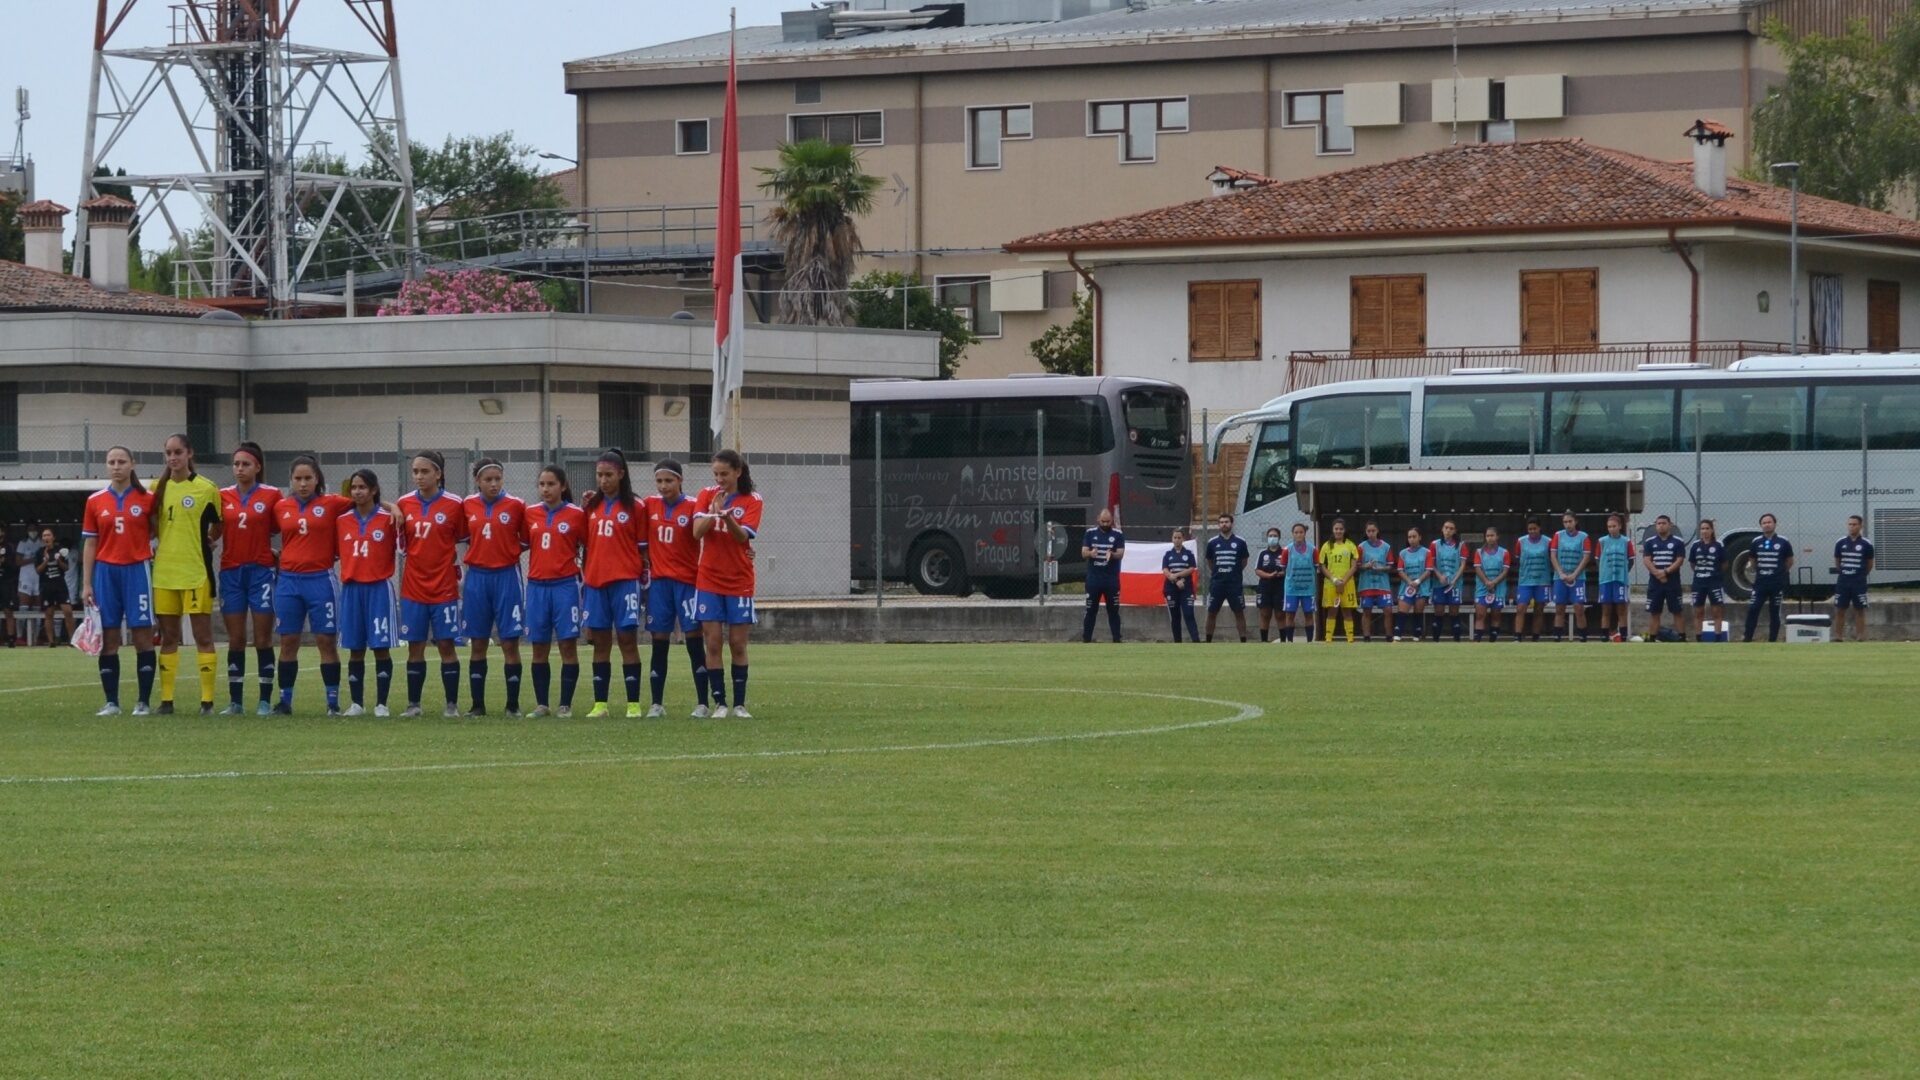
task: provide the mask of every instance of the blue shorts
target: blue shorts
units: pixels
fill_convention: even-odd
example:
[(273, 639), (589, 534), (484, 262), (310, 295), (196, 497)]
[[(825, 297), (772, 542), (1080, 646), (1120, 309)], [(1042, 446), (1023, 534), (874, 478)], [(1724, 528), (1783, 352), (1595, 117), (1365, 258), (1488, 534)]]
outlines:
[(1515, 602), (1519, 608), (1526, 609), (1536, 602), (1542, 605), (1549, 603), (1551, 599), (1552, 587), (1548, 584), (1531, 585), (1521, 584), (1516, 587)]
[(1605, 605), (1624, 604), (1628, 602), (1628, 582), (1600, 582), (1599, 587), (1599, 596), (1598, 603)]
[(1208, 605), (1208, 612), (1217, 612), (1223, 605), (1235, 612), (1243, 612), (1245, 608), (1245, 600), (1244, 587), (1237, 578), (1230, 578), (1226, 580), (1211, 582)]
[(1586, 582), (1584, 578), (1570, 584), (1557, 577), (1553, 585), (1553, 601), (1557, 606), (1582, 605), (1587, 604)]
[(440, 641), (459, 640), (461, 628), (461, 604), (458, 600), (438, 603), (423, 603), (402, 598), (400, 602), (400, 639), (406, 642)]
[(1390, 610), (1394, 605), (1393, 595), (1389, 592), (1371, 591), (1361, 593), (1359, 597), (1359, 609), (1364, 610)]
[(1664, 581), (1657, 579), (1650, 579), (1648, 585), (1647, 612), (1659, 614), (1663, 607), (1670, 613), (1677, 615), (1682, 611), (1683, 590), (1675, 571), (1670, 571), (1669, 577)]
[(1461, 602), (1460, 590), (1456, 587), (1444, 587), (1436, 586), (1432, 589), (1431, 602), (1435, 607), (1455, 607), (1460, 606)]
[(1282, 597), (1282, 611), (1290, 613), (1296, 612), (1305, 613), (1313, 613), (1317, 609), (1314, 595), (1293, 595), (1289, 594)]
[(555, 640), (572, 641), (580, 638), (582, 619), (580, 580), (576, 577), (550, 580), (532, 580), (527, 583), (526, 598), (526, 636), (533, 644), (544, 644)]
[(697, 604), (697, 591), (692, 583), (666, 578), (654, 578), (648, 587), (646, 601), (647, 610), (646, 629), (650, 634), (669, 634), (677, 627), (686, 634), (698, 631)]
[(1399, 596), (1399, 602), (1404, 605), (1411, 606), (1415, 604), (1422, 604), (1428, 601), (1430, 597), (1429, 593), (1418, 588), (1412, 589), (1402, 589)]
[(637, 580), (615, 581), (601, 587), (585, 586), (582, 590), (582, 604), (586, 628), (597, 631), (604, 630), (629, 631), (637, 629), (640, 624), (640, 586)]
[(369, 648), (379, 650), (392, 649), (395, 639), (394, 631), (396, 614), (395, 595), (391, 581), (373, 582), (346, 582), (341, 585), (338, 646), (353, 651)]
[(517, 640), (524, 634), (524, 594), (518, 566), (491, 569), (468, 566), (462, 588), (463, 637), (471, 641), (485, 641), (496, 634), (501, 642)]
[(1508, 603), (1503, 589), (1491, 592), (1481, 587), (1476, 594), (1477, 606), (1491, 610), (1500, 610), (1505, 608)]
[(224, 615), (241, 614), (245, 612), (264, 613), (273, 611), (273, 588), (275, 569), (271, 566), (249, 564), (221, 570), (219, 574), (219, 593), (221, 610)]
[(1844, 610), (1850, 607), (1862, 610), (1867, 609), (1868, 605), (1866, 584), (1847, 583), (1836, 585), (1834, 604), (1839, 609)]
[(702, 623), (723, 623), (729, 625), (750, 625), (757, 622), (754, 611), (754, 598), (750, 596), (728, 596), (701, 591), (697, 593), (696, 615)]
[(316, 635), (335, 635), (337, 630), (338, 587), (331, 571), (301, 572), (280, 571), (274, 587), (273, 598), (277, 633), (283, 636), (298, 636), (306, 628)]
[(1696, 580), (1692, 595), (1692, 606), (1696, 607), (1709, 606), (1723, 606), (1727, 603), (1724, 586), (1717, 582), (1711, 582), (1703, 584)]
[(130, 630), (154, 626), (154, 606), (149, 562), (129, 564), (112, 564), (95, 561), (93, 590), (103, 629), (117, 629), (124, 623)]

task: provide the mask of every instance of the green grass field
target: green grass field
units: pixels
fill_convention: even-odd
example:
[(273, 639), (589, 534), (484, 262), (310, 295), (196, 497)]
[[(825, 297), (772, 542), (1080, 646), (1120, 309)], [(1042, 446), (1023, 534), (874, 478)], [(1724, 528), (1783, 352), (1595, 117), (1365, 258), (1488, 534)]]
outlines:
[[(72, 651), (0, 654), (0, 1075), (36, 1076), (1049, 1077), (1299, 1076), (1890, 1076), (1920, 1073), (1920, 757), (1914, 647), (1499, 646), (759, 647), (750, 721), (326, 720), (311, 666), (302, 677), (304, 718), (96, 720), (92, 662)], [(682, 715), (691, 695), (678, 653), (668, 697)]]

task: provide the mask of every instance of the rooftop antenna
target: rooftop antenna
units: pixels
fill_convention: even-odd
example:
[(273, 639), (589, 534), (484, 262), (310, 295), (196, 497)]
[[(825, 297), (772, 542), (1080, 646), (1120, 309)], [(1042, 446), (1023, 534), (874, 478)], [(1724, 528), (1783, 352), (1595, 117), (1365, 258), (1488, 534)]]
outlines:
[(25, 170), (26, 160), (24, 137), (25, 122), (30, 118), (30, 96), (27, 87), (16, 87), (16, 136), (8, 163), (10, 171), (21, 172)]

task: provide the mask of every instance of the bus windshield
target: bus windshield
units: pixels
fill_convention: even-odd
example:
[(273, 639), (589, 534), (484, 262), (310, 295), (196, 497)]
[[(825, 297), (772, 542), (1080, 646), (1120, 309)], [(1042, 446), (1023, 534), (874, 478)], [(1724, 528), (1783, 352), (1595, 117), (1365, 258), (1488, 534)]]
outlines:
[(1263, 423), (1253, 454), (1243, 510), (1252, 510), (1291, 494), (1294, 489), (1289, 443), (1289, 424), (1285, 419)]
[(1187, 437), (1184, 395), (1170, 391), (1150, 389), (1134, 389), (1122, 393), (1122, 404), (1129, 442), (1140, 448), (1155, 450), (1179, 449), (1185, 445)]

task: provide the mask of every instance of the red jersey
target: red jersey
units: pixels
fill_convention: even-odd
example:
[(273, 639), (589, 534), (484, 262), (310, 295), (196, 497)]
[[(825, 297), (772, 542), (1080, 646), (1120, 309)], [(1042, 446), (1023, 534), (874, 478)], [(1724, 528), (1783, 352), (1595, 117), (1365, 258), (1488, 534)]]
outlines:
[(588, 525), (585, 512), (572, 502), (551, 509), (542, 503), (528, 508), (523, 519), (523, 538), (530, 551), (528, 577), (537, 581), (565, 580), (579, 577), (579, 557), (586, 542)]
[(273, 566), (274, 562), (272, 539), (276, 531), (275, 510), (283, 495), (278, 488), (257, 484), (242, 494), (236, 485), (221, 489), (222, 531), (220, 568), (224, 570), (249, 565)]
[(503, 493), (489, 505), (480, 495), (469, 496), (464, 502), (468, 542), (465, 563), (469, 566), (485, 569), (500, 569), (517, 565), (524, 548), (524, 530), (527, 508), (523, 500)]
[(336, 524), (342, 582), (376, 583), (390, 580), (394, 575), (399, 547), (399, 534), (389, 513), (377, 505), (364, 521), (356, 509), (350, 509), (337, 517)]
[(585, 566), (585, 584), (594, 587), (603, 587), (613, 582), (641, 580), (644, 569), (640, 550), (644, 543), (644, 508), (638, 499), (629, 507), (618, 500), (601, 497), (590, 514)]
[[(734, 538), (730, 530), (717, 523), (705, 536), (701, 546), (696, 586), (700, 591), (726, 596), (753, 596), (755, 588), (754, 562), (749, 556), (747, 544)], [(755, 538), (761, 522), (763, 503), (758, 493), (728, 496), (717, 486), (704, 489), (696, 500), (696, 511), (723, 514), (743, 527), (749, 539)]]
[(276, 508), (276, 525), (282, 540), (280, 563), (281, 570), (294, 573), (312, 573), (332, 570), (337, 554), (336, 518), (351, 512), (352, 504), (346, 497), (327, 493), (317, 493), (304, 504), (295, 496), (283, 496)]
[(418, 603), (435, 604), (454, 602), (459, 596), (457, 544), (467, 538), (467, 521), (461, 502), (443, 489), (430, 500), (424, 500), (416, 490), (396, 502), (406, 522), (402, 543), (407, 556), (402, 575), (402, 598)]
[(642, 501), (647, 523), (647, 541), (648, 555), (653, 577), (657, 579), (669, 579), (691, 585), (696, 583), (702, 542), (693, 535), (692, 515), (695, 511), (697, 499), (684, 496), (670, 507), (660, 495), (652, 495)]
[(117, 565), (129, 565), (150, 561), (152, 557), (152, 515), (154, 499), (153, 493), (136, 491), (130, 486), (118, 494), (109, 487), (95, 493), (86, 500), (82, 537), (96, 539), (95, 562)]

